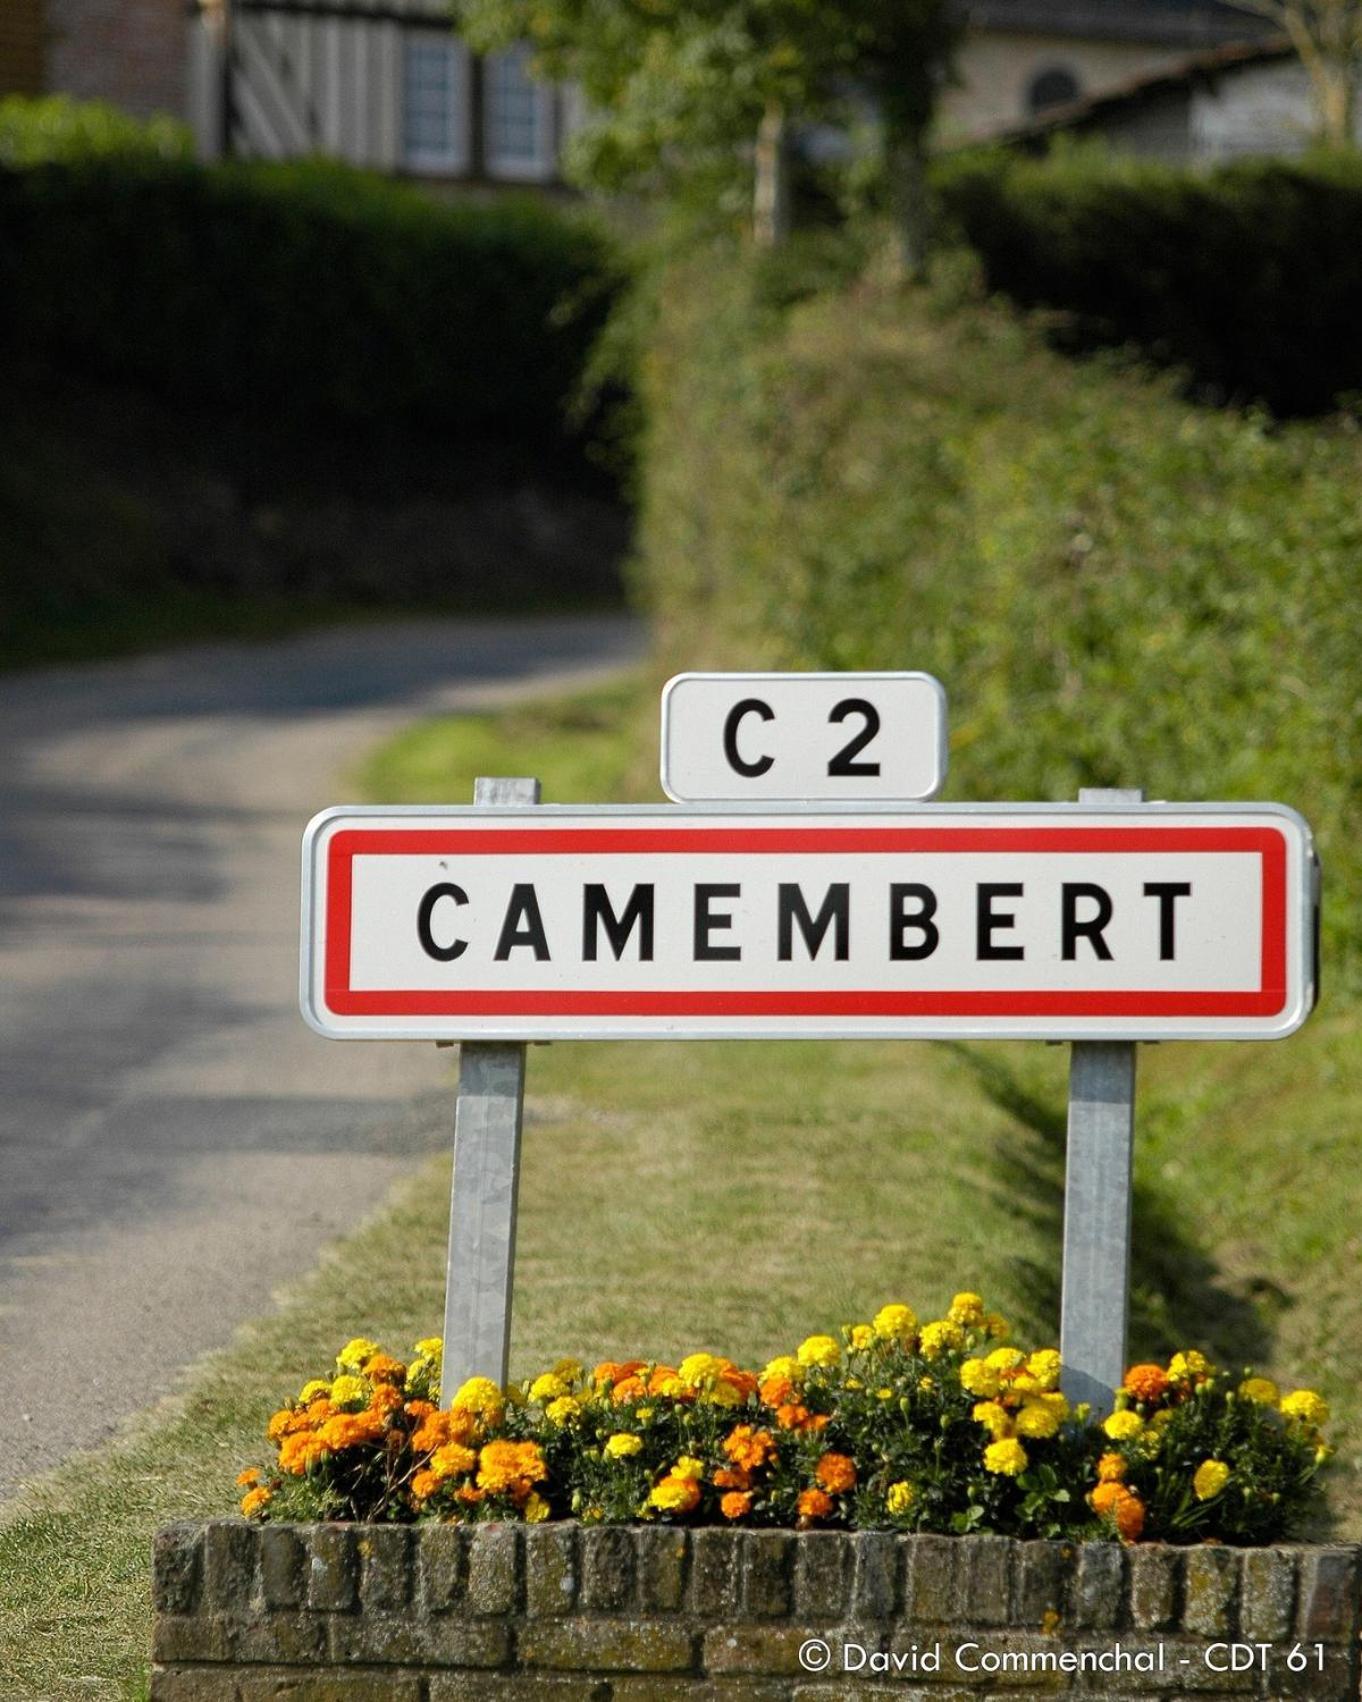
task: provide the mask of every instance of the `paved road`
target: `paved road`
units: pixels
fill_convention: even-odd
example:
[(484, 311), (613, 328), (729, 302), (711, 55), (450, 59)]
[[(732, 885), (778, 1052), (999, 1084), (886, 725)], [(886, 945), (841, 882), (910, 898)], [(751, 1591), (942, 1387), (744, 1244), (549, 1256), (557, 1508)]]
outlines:
[(425, 1044), (333, 1045), (308, 1032), (296, 1011), (297, 864), (300, 830), (317, 807), (342, 800), (343, 776), (369, 745), (420, 713), (486, 705), (588, 679), (640, 654), (639, 631), (621, 618), (513, 622), (427, 622), (336, 630), (262, 647), (220, 646), (0, 680), (0, 1437), (0, 1497), (175, 1386), (177, 1370), (269, 1304), (276, 1286), (308, 1269), (320, 1245), (358, 1221), (417, 1157), (449, 1139), (448, 1062)]

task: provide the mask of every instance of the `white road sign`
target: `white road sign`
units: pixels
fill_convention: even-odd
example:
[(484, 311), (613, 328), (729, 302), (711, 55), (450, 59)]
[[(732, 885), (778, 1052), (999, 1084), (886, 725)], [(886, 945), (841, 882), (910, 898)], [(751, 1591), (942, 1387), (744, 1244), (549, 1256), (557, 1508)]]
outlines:
[(946, 770), (946, 699), (940, 681), (922, 672), (873, 673), (684, 673), (667, 682), (662, 698), (661, 780), (664, 792), (678, 802), (769, 800), (909, 801), (930, 798), (940, 789)]
[(1039, 805), (683, 810), (670, 806), (330, 810), (315, 818), (304, 838), (302, 1006), (312, 1027), (333, 1038), (543, 1039), (600, 1037), (992, 1037), (1074, 1039), (1273, 1038), (1295, 1030), (1313, 1004), (1316, 867), (1307, 824), (1280, 805)]

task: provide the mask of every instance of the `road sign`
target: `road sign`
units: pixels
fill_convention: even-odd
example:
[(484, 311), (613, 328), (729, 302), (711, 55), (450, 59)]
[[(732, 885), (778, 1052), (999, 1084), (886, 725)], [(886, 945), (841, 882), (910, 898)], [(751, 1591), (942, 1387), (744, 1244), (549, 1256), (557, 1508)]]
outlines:
[(661, 781), (664, 792), (678, 802), (773, 800), (910, 801), (931, 798), (940, 788), (946, 771), (946, 699), (940, 681), (922, 672), (871, 673), (683, 673), (669, 681), (662, 695)]
[(1313, 1004), (1315, 869), (1309, 827), (1279, 805), (1021, 805), (837, 809), (832, 807), (683, 810), (670, 806), (330, 810), (313, 820), (304, 840), (303, 1011), (328, 1037), (508, 1040), (631, 1037), (984, 1037), (1074, 1039), (1274, 1038), (1295, 1030)]

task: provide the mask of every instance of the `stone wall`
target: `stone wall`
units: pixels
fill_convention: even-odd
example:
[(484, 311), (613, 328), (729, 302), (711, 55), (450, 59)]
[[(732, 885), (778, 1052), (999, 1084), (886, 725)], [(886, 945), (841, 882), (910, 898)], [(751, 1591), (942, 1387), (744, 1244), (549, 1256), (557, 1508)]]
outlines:
[[(1040, 1695), (1357, 1698), (1360, 1556), (1358, 1548), (1188, 1549), (860, 1533), (533, 1526), (256, 1526), (230, 1521), (165, 1527), (154, 1540), (154, 1702), (489, 1702), (540, 1697), (552, 1702), (711, 1702), (824, 1702), (833, 1697), (957, 1698), (985, 1692), (999, 1702)], [(901, 1658), (898, 1672), (876, 1671), (890, 1654)]]

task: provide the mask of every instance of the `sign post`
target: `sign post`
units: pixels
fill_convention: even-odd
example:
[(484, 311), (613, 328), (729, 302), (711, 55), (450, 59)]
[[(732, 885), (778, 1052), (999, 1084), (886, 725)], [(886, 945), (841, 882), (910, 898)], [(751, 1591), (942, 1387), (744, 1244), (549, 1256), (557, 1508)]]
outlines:
[[(445, 1403), (467, 1378), (481, 1374), (504, 1386), (507, 1380), (525, 1072), (526, 1044), (465, 1042), (460, 1050), (445, 1301), (442, 1399)], [(475, 782), (474, 803), (484, 807), (538, 805), (540, 784), (533, 778), (480, 778)]]

